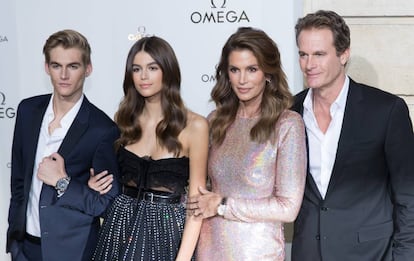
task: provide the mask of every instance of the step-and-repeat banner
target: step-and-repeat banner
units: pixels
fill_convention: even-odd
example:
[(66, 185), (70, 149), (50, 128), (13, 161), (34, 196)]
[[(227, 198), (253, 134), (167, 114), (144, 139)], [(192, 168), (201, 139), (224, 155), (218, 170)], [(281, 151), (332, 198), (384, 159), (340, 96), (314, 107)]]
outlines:
[(209, 100), (210, 91), (215, 82), (214, 75), (222, 47), (227, 38), (241, 26), (250, 26), (260, 28), (269, 34), (277, 43), (282, 55), (282, 62), (293, 93), (297, 93), (302, 87), (302, 81), (297, 62), (297, 53), (294, 35), (294, 26), (302, 8), (302, 1), (264, 0), (251, 1), (231, 0), (179, 0), (175, 1), (155, 0), (151, 1), (135, 0), (112, 1), (92, 0), (73, 0), (69, 2), (46, 0), (41, 1), (1, 0), (0, 5), (0, 131), (0, 260), (9, 260), (4, 252), (7, 224), (7, 217), (10, 194), (10, 169), (12, 136), (18, 103), (24, 98), (35, 95), (50, 93), (52, 89), (49, 78), (44, 71), (43, 45), (50, 34), (63, 29), (76, 29), (87, 37), (92, 47), (92, 61), (94, 69), (92, 75), (87, 78), (84, 91), (89, 99), (113, 118), (122, 96), (122, 84), (127, 53), (133, 42), (144, 36), (158, 35), (168, 41), (176, 52), (182, 71), (182, 95), (187, 107), (205, 116), (215, 107)]

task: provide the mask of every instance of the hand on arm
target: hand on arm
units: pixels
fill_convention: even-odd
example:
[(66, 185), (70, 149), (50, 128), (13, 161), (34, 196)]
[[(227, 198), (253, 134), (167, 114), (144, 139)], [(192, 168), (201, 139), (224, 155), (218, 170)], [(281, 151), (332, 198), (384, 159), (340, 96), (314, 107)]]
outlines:
[(196, 196), (189, 198), (187, 204), (187, 213), (196, 217), (197, 218), (208, 218), (217, 215), (217, 210), (219, 205), (223, 198), (218, 194), (210, 191), (202, 187), (198, 188), (200, 194)]
[(103, 171), (98, 174), (95, 175), (94, 170), (92, 167), (90, 170), (90, 177), (88, 181), (88, 187), (98, 192), (102, 195), (105, 194), (110, 191), (111, 187), (112, 189), (113, 176), (112, 174), (108, 174), (108, 171)]
[[(113, 146), (114, 142), (119, 136), (119, 132), (116, 126), (114, 126), (104, 131), (101, 136), (97, 137), (99, 140), (92, 156), (90, 152), (84, 151), (79, 152), (78, 157), (85, 157), (86, 161), (81, 163), (83, 169), (75, 170), (72, 166), (71, 171), (77, 171), (72, 173), (71, 174), (72, 178), (64, 197), (61, 197), (60, 200), (56, 201), (56, 205), (61, 206), (66, 206), (91, 216), (98, 217), (102, 216), (108, 207), (119, 193), (119, 189), (118, 178), (119, 168), (115, 151)], [(106, 170), (113, 175), (112, 187), (106, 194), (100, 194), (92, 190), (88, 185), (88, 180), (90, 177), (90, 168), (94, 168), (95, 172), (100, 173), (105, 170)], [(86, 159), (91, 159), (91, 162)], [(83, 154), (84, 152), (88, 154)]]

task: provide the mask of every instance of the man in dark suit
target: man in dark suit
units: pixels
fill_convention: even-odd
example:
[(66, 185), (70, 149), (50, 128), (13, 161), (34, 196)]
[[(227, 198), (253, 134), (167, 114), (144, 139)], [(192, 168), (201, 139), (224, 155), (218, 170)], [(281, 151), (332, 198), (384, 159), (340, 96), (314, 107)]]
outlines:
[(308, 174), (303, 201), (299, 215), (295, 222), (292, 249), (292, 261), (299, 261), (346, 261), (414, 260), (414, 140), (412, 124), (406, 103), (399, 97), (375, 88), (357, 83), (347, 76), (345, 68), (350, 56), (350, 32), (342, 17), (331, 11), (318, 11), (298, 20), (296, 27), (296, 38), (299, 51), (299, 62), (308, 88), (297, 95), (293, 109), (302, 114), (306, 126), (309, 158)]
[[(53, 87), (53, 94), (38, 96), (26, 99), (19, 104), (13, 140), (12, 153), (11, 196), (8, 221), (9, 225), (7, 235), (7, 251), (10, 252), (13, 260), (28, 260), (61, 261), (90, 260), (96, 243), (100, 222), (99, 218), (119, 191), (117, 180), (118, 167), (113, 145), (119, 134), (116, 124), (103, 112), (89, 102), (82, 92), (85, 79), (92, 71), (90, 56), (91, 51), (87, 39), (77, 31), (65, 30), (55, 33), (49, 37), (44, 46), (45, 62), (45, 69), (51, 80)], [(113, 184), (109, 192), (103, 195), (88, 188), (87, 181), (94, 170), (113, 175)]]

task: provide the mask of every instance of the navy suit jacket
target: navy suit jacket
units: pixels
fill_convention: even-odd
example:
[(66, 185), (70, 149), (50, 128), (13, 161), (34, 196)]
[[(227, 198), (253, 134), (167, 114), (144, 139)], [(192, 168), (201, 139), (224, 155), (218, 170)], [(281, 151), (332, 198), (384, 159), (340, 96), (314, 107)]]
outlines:
[[(401, 98), (378, 89), (357, 83), (351, 79), (335, 162), (325, 199), (322, 199), (312, 176), (308, 171), (304, 197), (300, 212), (295, 222), (292, 249), (292, 261), (315, 261), (319, 260), (336, 261), (347, 261), (414, 260), (414, 141), (413, 130), (407, 106)], [(296, 95), (293, 109), (303, 115), (303, 103), (308, 89)]]
[[(68, 188), (62, 197), (58, 198), (54, 187), (43, 184), (40, 199), (39, 210), (41, 234), (41, 246), (44, 261), (61, 261), (90, 260), (96, 244), (100, 222), (99, 218), (119, 192), (119, 186), (117, 180), (119, 170), (113, 143), (119, 136), (119, 131), (116, 125), (107, 115), (92, 104), (84, 97), (83, 102), (58, 151), (65, 161), (66, 172), (71, 178)], [(42, 95), (23, 100), (18, 106), (12, 149), (11, 199), (8, 218), (9, 226), (7, 234), (7, 252), (14, 242), (23, 240), (26, 229), (26, 211), (32, 179), (39, 134), (43, 117), (50, 100), (51, 95)], [(88, 188), (87, 183), (90, 176), (89, 170), (92, 166), (96, 173), (107, 170), (114, 175), (113, 187), (109, 193), (102, 195)]]

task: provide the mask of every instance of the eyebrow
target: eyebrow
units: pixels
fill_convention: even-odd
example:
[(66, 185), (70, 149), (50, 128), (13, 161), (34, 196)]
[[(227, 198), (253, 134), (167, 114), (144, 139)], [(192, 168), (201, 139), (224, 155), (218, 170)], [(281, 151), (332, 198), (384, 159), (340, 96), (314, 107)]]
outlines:
[[(154, 61), (155, 62), (151, 62), (145, 65), (145, 66), (158, 65), (158, 63)], [(132, 64), (132, 66), (136, 66), (143, 67), (141, 65), (137, 64)]]
[(299, 48), (298, 53), (303, 53), (307, 54), (312, 53), (310, 54), (321, 53), (327, 53), (327, 51), (325, 50), (316, 50), (309, 52), (304, 51), (300, 49)]
[[(253, 64), (245, 66), (246, 68), (251, 67), (259, 67), (259, 68), (261, 67), (257, 64)], [(238, 68), (240, 67), (230, 64), (227, 66), (230, 67)]]
[[(68, 66), (77, 65), (81, 66), (83, 64), (80, 62), (71, 62), (73, 63), (69, 63)], [(56, 65), (61, 65), (62, 67), (62, 64), (58, 62), (52, 61), (51, 62), (50, 60), (49, 65), (55, 64)]]

